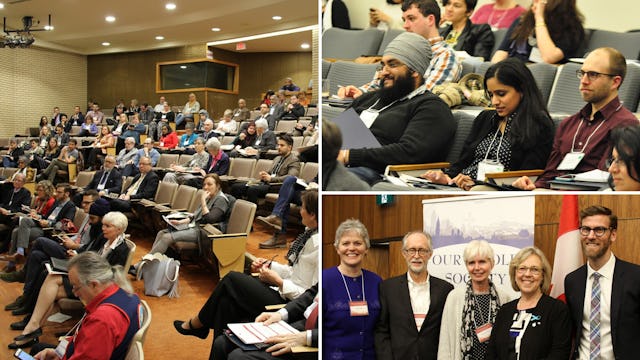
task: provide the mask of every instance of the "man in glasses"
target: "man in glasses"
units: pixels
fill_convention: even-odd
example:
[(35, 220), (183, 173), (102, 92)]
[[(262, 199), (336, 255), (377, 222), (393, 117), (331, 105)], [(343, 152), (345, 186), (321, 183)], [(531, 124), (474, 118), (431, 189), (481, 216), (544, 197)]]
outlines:
[(379, 292), (380, 296), (381, 308), (379, 320), (375, 333), (375, 345), (377, 359), (436, 359), (437, 355), (442, 314), (446, 299), (453, 286), (444, 280), (428, 275), (427, 264), (432, 254), (431, 236), (421, 231), (413, 231), (404, 236), (402, 243), (402, 253), (405, 259), (409, 270), (407, 274), (385, 280), (381, 283)]
[(637, 348), (635, 342), (640, 336), (640, 272), (640, 266), (620, 260), (613, 255), (611, 245), (617, 240), (617, 216), (607, 207), (597, 205), (583, 209), (580, 213), (580, 231), (583, 253), (587, 260), (586, 264), (566, 276), (565, 281), (566, 302), (569, 307), (574, 325), (575, 334), (573, 359), (629, 359), (637, 357)]
[(581, 173), (595, 169), (605, 170), (605, 163), (611, 152), (610, 133), (612, 129), (623, 126), (638, 125), (638, 119), (627, 109), (623, 107), (618, 97), (618, 90), (624, 79), (626, 72), (626, 60), (620, 52), (612, 48), (598, 48), (588, 55), (577, 75), (580, 80), (579, 90), (582, 97), (587, 103), (578, 113), (571, 116), (562, 121), (557, 128), (552, 151), (546, 165), (544, 173), (534, 182), (526, 176), (514, 181), (513, 186), (526, 190), (548, 187), (548, 181), (560, 175)]
[[(389, 43), (382, 58), (380, 74), (383, 88), (378, 91), (367, 93), (357, 98), (351, 106), (381, 145), (377, 148), (357, 148), (341, 150), (338, 157), (339, 161), (349, 166), (351, 171), (371, 185), (381, 180), (381, 174), (387, 165), (420, 163), (444, 161), (454, 135), (456, 127), (452, 114), (447, 105), (425, 88), (423, 75), (430, 65), (431, 49), (429, 42), (425, 38), (414, 33), (405, 32), (399, 35)], [(350, 142), (345, 138), (345, 145)]]

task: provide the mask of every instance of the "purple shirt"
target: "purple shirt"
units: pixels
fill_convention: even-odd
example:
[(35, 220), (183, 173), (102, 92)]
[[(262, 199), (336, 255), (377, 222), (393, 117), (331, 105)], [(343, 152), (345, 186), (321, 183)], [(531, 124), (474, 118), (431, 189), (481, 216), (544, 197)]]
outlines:
[[(558, 176), (570, 173), (580, 173), (596, 169), (604, 169), (606, 160), (611, 154), (612, 149), (609, 139), (611, 130), (618, 127), (634, 125), (639, 125), (638, 119), (627, 109), (623, 107), (617, 96), (596, 113), (593, 120), (589, 121), (592, 108), (590, 103), (586, 105), (579, 112), (567, 118), (561, 122), (556, 130), (553, 147), (544, 172), (535, 182), (535, 186), (540, 188), (547, 187), (547, 181), (551, 180)], [(585, 156), (573, 171), (564, 171), (556, 170), (567, 153), (571, 152), (574, 137), (575, 135), (575, 151), (580, 151), (586, 145), (584, 150)], [(592, 137), (587, 144), (587, 138)]]

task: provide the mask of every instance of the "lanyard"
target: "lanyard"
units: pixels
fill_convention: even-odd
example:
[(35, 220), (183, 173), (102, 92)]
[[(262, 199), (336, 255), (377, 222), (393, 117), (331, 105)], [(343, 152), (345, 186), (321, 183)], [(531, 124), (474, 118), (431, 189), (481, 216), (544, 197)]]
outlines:
[[(489, 308), (489, 312), (488, 317), (486, 322), (483, 320), (482, 311), (476, 300), (476, 295), (475, 293), (473, 294), (474, 310), (477, 310), (477, 314), (479, 315), (481, 321), (481, 325), (483, 325), (490, 322), (491, 320), (492, 311), (491, 306), (491, 301), (490, 299)], [(475, 317), (474, 315), (473, 319), (474, 325), (477, 330), (478, 328)]]
[[(579, 152), (583, 153), (587, 146), (591, 138), (599, 129), (605, 122), (608, 119), (603, 119), (603, 120), (596, 128), (588, 137), (583, 147)], [(581, 120), (575, 134), (573, 138), (571, 151), (575, 153), (575, 143), (577, 135), (578, 134), (582, 124)], [(618, 107), (614, 110), (614, 113), (618, 111), (619, 111), (623, 104), (621, 102)]]
[[(345, 288), (347, 292), (349, 298), (349, 302), (352, 302), (352, 298), (348, 289), (344, 275), (341, 273), (340, 273), (342, 277)], [(366, 301), (364, 283), (364, 274), (362, 274), (362, 291), (363, 301)]]
[[(491, 143), (490, 143), (486, 154), (484, 158), (484, 161), (486, 161), (489, 155), (490, 151), (497, 136), (497, 135), (500, 131), (500, 127), (498, 125), (498, 128), (492, 139)], [(505, 131), (502, 132), (501, 135), (500, 141), (499, 141), (496, 153), (496, 160), (499, 164), (499, 152), (504, 135), (504, 132), (506, 132), (506, 124), (505, 126)]]
[(395, 104), (397, 102), (406, 100), (411, 99), (416, 96), (419, 95), (423, 94), (427, 90), (425, 85), (423, 84), (407, 95), (400, 99), (395, 100), (386, 106), (381, 109), (373, 109), (379, 102), (380, 99), (376, 100), (376, 102), (371, 106), (366, 110), (369, 111), (379, 113)]

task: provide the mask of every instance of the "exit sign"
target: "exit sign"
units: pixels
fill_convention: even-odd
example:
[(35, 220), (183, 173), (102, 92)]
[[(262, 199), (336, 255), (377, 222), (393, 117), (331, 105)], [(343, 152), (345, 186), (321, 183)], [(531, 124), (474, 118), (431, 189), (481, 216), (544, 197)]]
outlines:
[(394, 195), (387, 195), (383, 194), (381, 195), (376, 195), (376, 204), (379, 205), (388, 205), (393, 203), (394, 201)]

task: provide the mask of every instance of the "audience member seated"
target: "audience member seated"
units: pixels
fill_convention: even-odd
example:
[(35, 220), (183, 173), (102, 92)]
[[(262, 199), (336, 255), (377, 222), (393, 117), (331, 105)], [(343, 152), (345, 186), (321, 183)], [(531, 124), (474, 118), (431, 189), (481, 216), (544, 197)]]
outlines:
[[(114, 133), (118, 127), (121, 127), (121, 116), (124, 115), (126, 120), (125, 123), (128, 121), (128, 118), (124, 108), (124, 105), (121, 103), (114, 108), (113, 117), (113, 119), (107, 119), (106, 122), (109, 125), (113, 126), (113, 127)], [(119, 130), (119, 132), (115, 134), (116, 136), (122, 133), (123, 130)]]
[(313, 136), (317, 129), (316, 130), (317, 122), (317, 117), (313, 117), (309, 124), (305, 126), (305, 125), (299, 122), (296, 124), (293, 130), (293, 136), (302, 136), (306, 137), (309, 136)]
[[(276, 93), (272, 90), (270, 89), (266, 91), (260, 104), (265, 104), (269, 106), (271, 106), (271, 96), (272, 96)], [(256, 108), (257, 111), (260, 108)]]
[(238, 102), (238, 108), (234, 109), (233, 111), (233, 115), (232, 119), (238, 123), (242, 122), (243, 121), (248, 121), (250, 118), (250, 110), (251, 109), (247, 108), (245, 99), (239, 99)]
[(443, 0), (443, 4), (445, 9), (443, 20), (451, 23), (445, 27), (440, 29), (440, 35), (445, 38), (445, 42), (456, 51), (466, 51), (470, 56), (480, 57), (488, 61), (490, 58), (495, 41), (493, 33), (489, 25), (485, 24), (473, 24), (469, 18), (474, 10), (477, 0)]
[(140, 122), (144, 125), (148, 125), (154, 120), (155, 116), (155, 114), (154, 109), (151, 108), (148, 103), (144, 103), (140, 106), (140, 110), (138, 114), (139, 116)]
[(47, 125), (42, 127), (41, 127), (40, 131), (39, 140), (39, 146), (45, 149), (47, 145), (51, 137), (52, 137), (51, 132), (51, 128)]
[(280, 90), (292, 92), (296, 92), (300, 91), (300, 87), (294, 84), (291, 77), (287, 77), (285, 80), (284, 84), (280, 89)]
[(112, 210), (116, 211), (127, 212), (131, 211), (131, 200), (149, 199), (150, 200), (154, 198), (158, 187), (159, 181), (158, 175), (152, 170), (152, 163), (151, 158), (144, 156), (139, 159), (138, 166), (139, 173), (134, 177), (131, 183), (117, 199), (111, 199), (110, 205)]
[(74, 106), (74, 113), (71, 115), (70, 122), (72, 126), (81, 126), (84, 124), (85, 120), (85, 116), (82, 114), (80, 106)]
[(307, 95), (306, 91), (302, 90), (300, 91), (299, 91), (297, 95), (298, 103), (305, 108), (309, 107), (310, 103), (310, 99), (306, 97), (308, 96)]
[(44, 228), (50, 228), (63, 229), (63, 223), (71, 222), (75, 217), (76, 208), (69, 198), (71, 189), (68, 184), (58, 184), (56, 187), (55, 202), (51, 207), (47, 207), (46, 204), (38, 204), (41, 208), (33, 208), (28, 216), (18, 217), (17, 224), (12, 231), (11, 237), (10, 254), (3, 259), (9, 261), (8, 270), (16, 271), (15, 264), (23, 261), (26, 255), (26, 251), (33, 240), (44, 235)]
[(495, 110), (485, 110), (476, 117), (469, 135), (465, 141), (459, 160), (444, 172), (439, 170), (430, 170), (421, 176), (438, 184), (454, 184), (465, 190), (469, 190), (477, 181), (485, 181), (485, 174), (506, 171), (534, 169), (540, 169), (544, 167), (551, 151), (554, 132), (554, 125), (546, 109), (546, 105), (531, 73), (525, 64), (516, 59), (508, 59), (493, 65), (487, 70), (484, 81), (484, 86)]
[[(456, 56), (454, 50), (447, 45), (439, 34), (438, 29), (440, 21), (440, 8), (435, 0), (410, 0), (404, 2), (402, 6), (404, 23), (404, 29), (409, 32), (416, 33), (428, 41), (430, 53), (421, 47), (420, 52), (416, 52), (414, 56), (422, 56), (428, 59), (429, 66), (421, 68), (422, 73), (419, 75), (424, 75), (424, 83), (427, 90), (431, 90), (435, 86), (447, 82), (456, 82), (460, 76), (462, 69), (461, 62)], [(338, 96), (356, 98), (367, 92), (377, 90), (384, 86), (385, 78), (380, 71), (377, 71), (372, 82), (357, 88), (352, 84), (338, 89)]]
[(55, 106), (57, 107), (54, 107), (50, 125), (53, 127), (57, 126), (61, 121), (61, 115), (59, 107)]
[(224, 111), (222, 119), (218, 122), (218, 126), (214, 131), (219, 134), (223, 136), (229, 134), (236, 134), (238, 129), (238, 123), (232, 119), (233, 114), (232, 110), (228, 109)]
[(62, 115), (61, 113), (61, 120), (60, 125), (64, 126), (63, 127), (63, 131), (68, 134), (70, 133), (72, 129), (73, 123), (70, 121), (69, 120), (67, 115), (63, 113)]
[[(121, 273), (129, 253), (129, 248), (126, 243), (124, 233), (128, 224), (127, 218), (124, 214), (116, 212), (109, 212), (102, 218), (103, 238), (103, 246), (96, 251), (86, 251), (77, 255), (70, 251), (66, 254), (72, 258), (69, 264), (69, 275), (48, 274), (41, 287), (32, 316), (20, 335), (14, 338), (15, 342), (10, 344), (10, 348), (27, 347), (38, 342), (38, 337), (42, 335), (42, 329), (40, 325), (46, 314), (55, 301), (64, 298), (79, 299), (87, 304), (88, 315), (82, 321), (86, 321), (85, 326), (97, 326), (91, 322), (91, 299), (84, 296), (95, 291), (99, 293), (105, 289), (98, 290), (98, 279), (112, 279), (115, 274), (124, 279), (125, 275)], [(93, 342), (91, 349), (85, 349), (85, 356), (93, 352), (113, 346), (107, 339), (114, 341), (122, 337), (122, 332), (117, 336), (105, 333)], [(83, 267), (84, 271), (95, 271), (100, 274), (97, 278), (90, 279), (82, 276), (83, 280), (78, 280), (74, 265), (84, 260), (89, 261)], [(80, 348), (71, 347), (67, 347), (67, 354), (77, 354), (78, 358), (82, 358)], [(121, 317), (121, 310), (116, 309), (113, 313), (101, 315), (119, 318)], [(77, 288), (78, 284), (83, 284), (87, 288), (84, 292)], [(122, 298), (111, 304), (116, 306), (126, 299)], [(137, 307), (126, 312), (130, 315), (132, 310), (136, 315), (139, 309)], [(80, 342), (80, 332), (75, 337), (76, 341)], [(114, 272), (113, 265), (121, 267)], [(88, 333), (84, 335), (92, 335), (97, 338), (96, 333)], [(100, 332), (99, 328), (105, 330), (98, 326), (93, 330)], [(119, 350), (125, 353), (128, 348)], [(79, 255), (79, 260), (72, 259)], [(93, 321), (99, 321), (95, 317)]]
[(194, 131), (195, 126), (194, 123), (187, 123), (185, 126), (185, 133), (180, 137), (178, 145), (175, 151), (179, 151), (183, 153), (190, 154), (195, 154), (195, 142), (199, 137)]
[(305, 110), (303, 106), (298, 103), (297, 95), (292, 95), (289, 100), (289, 104), (287, 105), (281, 118), (281, 120), (296, 120), (305, 114)]
[(5, 180), (12, 181), (19, 174), (25, 175), (25, 182), (27, 183), (35, 181), (35, 169), (28, 167), (27, 165), (29, 162), (27, 156), (21, 156), (18, 158), (17, 169), (11, 177)]
[[(381, 30), (396, 29), (402, 29), (403, 23), (402, 11), (401, 6), (403, 2), (402, 0), (387, 0), (386, 4), (382, 3), (377, 4), (377, 7), (369, 7), (369, 26), (373, 28), (377, 28)], [(367, 5), (361, 4), (361, 11), (365, 9)]]
[(322, 31), (333, 27), (345, 29), (351, 29), (351, 25), (347, 8), (343, 1), (344, 0), (322, 0), (322, 17), (321, 21), (322, 25)]
[[(284, 104), (280, 102), (279, 97), (275, 94), (274, 94), (270, 97), (269, 114), (273, 117), (274, 121), (274, 124), (273, 122), (274, 129), (269, 128), (272, 130), (276, 129), (275, 128), (275, 121), (279, 120), (282, 116), (284, 112)], [(271, 123), (268, 124), (271, 126)]]
[(167, 125), (171, 122), (175, 122), (175, 114), (171, 110), (169, 104), (165, 102), (163, 106), (163, 110), (160, 112), (156, 112), (156, 117), (154, 121), (149, 124), (149, 130), (148, 134), (155, 142), (159, 139), (161, 135), (161, 129), (163, 125)]
[[(270, 110), (269, 106), (265, 104), (261, 104), (259, 108), (259, 113), (258, 117), (254, 120), (254, 122), (263, 119), (267, 121), (269, 130), (273, 131), (275, 130), (276, 122), (276, 118), (272, 115), (270, 114)], [(245, 128), (240, 128), (241, 131), (245, 130)], [(248, 123), (245, 123), (245, 126), (248, 126)]]
[(576, 6), (576, 0), (553, 0), (547, 6), (547, 0), (533, 0), (531, 8), (511, 25), (498, 49), (491, 60), (494, 64), (508, 57), (515, 57), (525, 62), (543, 62), (551, 64), (564, 63), (571, 57), (582, 57), (577, 52), (583, 43), (585, 35), (583, 26), (584, 18)]
[(165, 97), (164, 96), (160, 96), (159, 99), (159, 103), (155, 105), (153, 111), (156, 113), (162, 112), (164, 108), (164, 104), (166, 101)]
[(610, 187), (616, 191), (640, 191), (640, 126), (631, 126), (613, 129), (611, 133), (612, 151), (611, 157), (607, 160), (606, 165), (610, 174), (609, 181)]
[(215, 131), (214, 127), (214, 123), (212, 119), (207, 118), (204, 122), (202, 130), (203, 131), (201, 135), (200, 136), (206, 140), (208, 140), (212, 138), (216, 138), (219, 136), (218, 135)]
[(194, 118), (200, 109), (200, 103), (198, 102), (194, 93), (190, 93), (188, 96), (188, 101), (183, 108), (181, 113), (178, 113), (175, 118), (176, 128), (184, 121), (189, 118), (190, 118), (192, 122)]
[[(381, 174), (387, 165), (420, 163), (441, 161), (445, 159), (456, 129), (452, 114), (447, 105), (439, 98), (428, 91), (422, 76), (430, 65), (430, 44), (425, 38), (414, 33), (408, 32), (399, 35), (391, 41), (385, 50), (382, 60), (383, 67), (381, 73), (384, 87), (379, 91), (368, 93), (355, 100), (351, 106), (360, 116), (381, 145), (377, 148), (362, 148), (341, 150), (337, 160), (349, 166), (352, 171), (371, 186), (381, 180)], [(416, 8), (412, 7), (413, 11), (417, 12)]]
[(31, 194), (29, 190), (23, 187), (27, 176), (19, 172), (12, 180), (11, 182), (5, 182), (0, 185), (0, 224), (7, 225), (12, 225), (15, 214), (18, 213), (23, 212), (23, 207), (29, 207), (31, 204)]
[(323, 154), (322, 161), (322, 190), (327, 191), (341, 191), (345, 190), (352, 191), (366, 191), (371, 189), (370, 186), (354, 174), (347, 170), (342, 163), (337, 160), (342, 144), (342, 136), (339, 127), (334, 123), (326, 119), (322, 121), (322, 150)]
[(41, 118), (39, 124), (39, 128), (41, 129), (46, 126), (47, 128), (49, 125), (48, 117), (46, 116), (41, 116)]
[(211, 138), (205, 143), (205, 147), (209, 155), (208, 161), (204, 168), (199, 169), (199, 174), (193, 174), (194, 176), (185, 180), (185, 184), (189, 185), (193, 187), (200, 188), (203, 186), (202, 180), (206, 174), (216, 174), (219, 176), (225, 175), (228, 173), (230, 166), (230, 160), (228, 155), (220, 149), (221, 145), (217, 138)]
[(526, 12), (526, 9), (518, 4), (515, 0), (495, 0), (495, 2), (482, 5), (479, 9), (475, 11), (471, 17), (471, 21), (475, 24), (486, 24), (490, 25), (492, 30), (495, 31), (499, 29), (508, 29), (514, 21), (519, 18), (522, 13)]
[(100, 134), (96, 139), (92, 145), (88, 148), (89, 152), (85, 162), (86, 170), (91, 171), (95, 169), (99, 169), (103, 160), (100, 159), (107, 155), (107, 148), (115, 147), (116, 143), (116, 138), (110, 131), (108, 125), (102, 125)]
[(65, 133), (63, 124), (58, 124), (55, 128), (55, 132), (56, 133), (51, 136), (56, 139), (60, 145), (61, 146), (66, 146), (68, 143), (70, 138), (68, 133)]
[[(221, 182), (217, 174), (207, 174), (204, 179), (202, 196), (199, 199), (199, 205), (193, 214), (184, 219), (178, 220), (170, 220), (169, 226), (165, 229), (158, 232), (151, 248), (149, 254), (161, 253), (164, 254), (172, 243), (179, 242), (191, 242), (200, 244), (204, 241), (208, 241), (206, 233), (202, 230), (200, 225), (211, 224), (216, 224), (220, 234), (226, 232), (226, 223), (235, 199), (223, 193), (221, 189)], [(135, 264), (136, 272), (140, 263)], [(189, 227), (182, 229), (178, 228), (186, 225)]]
[(269, 172), (261, 171), (259, 175), (258, 183), (249, 183), (241, 181), (235, 182), (231, 188), (231, 194), (236, 198), (240, 199), (246, 195), (248, 201), (258, 204), (258, 198), (262, 198), (266, 195), (270, 188), (272, 183), (280, 183), (284, 180), (286, 176), (298, 176), (299, 174), (301, 165), (296, 155), (292, 152), (293, 140), (290, 135), (284, 134), (279, 137), (277, 141), (278, 147), (278, 155), (273, 161), (273, 166)]
[(168, 124), (164, 124), (161, 129), (162, 135), (159, 140), (159, 144), (158, 148), (160, 152), (165, 152), (176, 148), (178, 144), (178, 140), (177, 135), (171, 128)]
[(235, 149), (228, 155), (231, 157), (240, 157), (238, 156), (258, 158), (260, 157), (260, 153), (275, 149), (277, 144), (276, 140), (276, 136), (274, 132), (269, 130), (267, 121), (263, 119), (255, 121), (256, 131), (256, 135), (254, 143), (244, 148), (244, 154), (237, 149)]
[(16, 139), (9, 139), (9, 146), (7, 150), (7, 153), (3, 155), (3, 159), (0, 165), (4, 167), (15, 168), (18, 162), (18, 158), (24, 154), (24, 149), (18, 146), (18, 143)]
[[(195, 126), (194, 131), (197, 133), (202, 133), (203, 131), (204, 124), (205, 120), (209, 118), (209, 114), (206, 109), (201, 109), (198, 113), (199, 120)], [(186, 130), (186, 125), (185, 128)]]
[(87, 115), (84, 119), (84, 123), (81, 125), (81, 129), (78, 135), (78, 136), (82, 137), (86, 137), (93, 136), (98, 134), (98, 127), (93, 119), (91, 115)]
[[(359, 220), (349, 219), (341, 223), (336, 230), (334, 243), (334, 247), (340, 259), (340, 265), (325, 269), (322, 273), (323, 282), (322, 295), (323, 331), (323, 352), (329, 357), (358, 358), (372, 360), (376, 359), (374, 345), (374, 330), (377, 323), (381, 308), (378, 291), (382, 279), (376, 274), (363, 268), (363, 263), (371, 244), (367, 229)], [(351, 302), (357, 299), (366, 300), (366, 312), (356, 317), (350, 312)]]
[(628, 110), (623, 106), (618, 97), (618, 90), (623, 81), (626, 74), (626, 61), (623, 55), (613, 48), (600, 48), (591, 52), (584, 62), (577, 75), (580, 79), (580, 90), (582, 97), (587, 103), (579, 112), (567, 118), (560, 123), (556, 131), (552, 150), (542, 175), (538, 177), (535, 183), (528, 177), (521, 177), (512, 185), (524, 190), (531, 190), (548, 187), (547, 182), (560, 175), (581, 173), (595, 169), (605, 169), (605, 162), (611, 154), (610, 134), (611, 130), (617, 127), (638, 125), (638, 119)]
[(126, 110), (126, 114), (129, 116), (139, 113), (140, 109), (140, 107), (138, 104), (138, 100), (136, 99), (131, 99), (129, 107)]
[(112, 134), (117, 137), (121, 136), (127, 129), (128, 125), (128, 117), (125, 113), (121, 113), (116, 117), (114, 117), (114, 120), (117, 120), (117, 124), (112, 128)]
[(29, 141), (29, 145), (28, 147), (24, 149), (24, 155), (28, 157), (28, 159), (29, 163), (34, 160), (35, 156), (42, 157), (44, 153), (44, 148), (40, 147), (38, 143), (38, 139), (33, 139), (33, 138)]
[[(130, 137), (125, 139), (124, 145), (124, 149), (121, 150), (116, 158), (116, 166), (120, 171), (122, 177), (132, 176), (137, 173), (136, 157), (138, 156), (138, 149), (135, 147), (136, 143), (134, 138)], [(152, 140), (150, 139), (151, 145), (153, 145)]]
[[(43, 152), (42, 156), (34, 155), (33, 159), (30, 163), (31, 167), (40, 170), (46, 169), (53, 160), (59, 157), (61, 150), (56, 139), (51, 137), (47, 142)], [(38, 153), (35, 150), (34, 153)]]
[(116, 145), (118, 153), (124, 146), (124, 140), (129, 137), (134, 138), (136, 145), (140, 143), (140, 135), (144, 134), (146, 133), (146, 129), (145, 125), (141, 123), (138, 115), (134, 114), (130, 123), (128, 123), (126, 130), (118, 137), (118, 141)]
[(74, 203), (79, 206), (81, 202), (83, 194), (91, 190), (96, 190), (101, 197), (110, 194), (120, 194), (122, 186), (122, 176), (120, 172), (116, 167), (115, 169), (116, 160), (113, 155), (107, 155), (104, 164), (103, 169), (96, 171), (90, 183), (83, 189), (82, 193), (77, 193), (74, 197)]
[[(190, 160), (178, 165), (179, 164), (171, 164), (170, 167), (171, 172), (166, 173), (162, 181), (165, 182), (170, 182), (182, 184), (188, 180), (195, 177), (191, 172), (197, 172), (204, 176), (205, 170), (210, 158), (209, 153), (205, 149), (205, 141), (201, 138), (197, 138), (195, 141), (195, 153)], [(208, 145), (211, 140), (211, 147), (216, 142), (219, 144), (218, 140), (214, 138), (207, 141)], [(218, 155), (219, 147), (216, 150), (216, 155)]]
[[(236, 137), (233, 141), (232, 144), (236, 150), (243, 149), (254, 145), (257, 136), (256, 133), (256, 126), (254, 121), (247, 123), (246, 129), (241, 129), (241, 131)], [(261, 106), (261, 112), (263, 104), (266, 107), (263, 103)]]
[(155, 167), (157, 164), (161, 155), (154, 147), (153, 139), (147, 138), (144, 143), (142, 148), (138, 150), (135, 158), (134, 159), (134, 169), (132, 175), (138, 174), (139, 162), (142, 157), (149, 157), (151, 160), (151, 166)]
[(302, 195), (304, 212), (302, 213), (305, 230), (292, 244), (286, 256), (288, 264), (283, 264), (263, 258), (257, 258), (251, 265), (251, 271), (259, 273), (258, 278), (238, 272), (231, 272), (222, 278), (207, 301), (196, 316), (191, 317), (188, 321), (174, 321), (174, 326), (178, 332), (184, 335), (192, 335), (204, 339), (208, 336), (210, 329), (214, 329), (214, 337), (224, 336), (222, 330), (230, 323), (253, 321), (264, 309), (264, 306), (290, 301), (300, 296), (309, 288), (318, 282), (318, 265), (320, 240), (317, 232), (318, 222), (318, 196), (317, 191), (310, 191)]
[(551, 267), (544, 254), (540, 249), (533, 247), (526, 247), (519, 251), (511, 260), (509, 264), (509, 273), (513, 290), (520, 291), (521, 297), (503, 305), (498, 312), (491, 333), (486, 355), (488, 359), (504, 360), (516, 358), (525, 359), (568, 359), (571, 352), (571, 337), (572, 327), (570, 311), (563, 301), (547, 296), (551, 283)]
[(439, 339), (438, 354), (438, 359), (486, 359), (489, 333), (483, 334), (483, 329), (492, 327), (495, 322), (496, 315), (501, 306), (511, 300), (512, 296), (492, 281), (492, 270), (495, 264), (494, 252), (490, 244), (485, 240), (471, 240), (464, 249), (463, 257), (470, 279), (458, 286), (448, 295), (443, 312)]
[(43, 170), (41, 174), (37, 175), (40, 178), (37, 180), (47, 179), (53, 183), (55, 183), (55, 180), (58, 170), (68, 170), (68, 164), (75, 163), (79, 155), (76, 146), (77, 144), (76, 139), (69, 140), (69, 144), (62, 149), (59, 156), (56, 159), (52, 160), (48, 167), (44, 170)]

